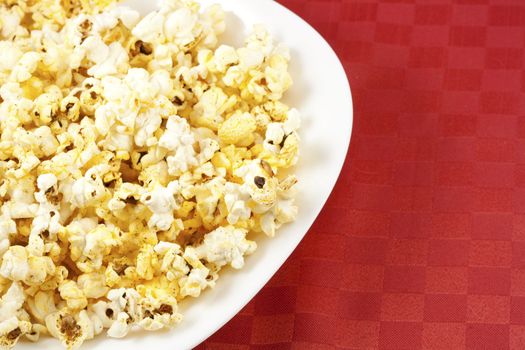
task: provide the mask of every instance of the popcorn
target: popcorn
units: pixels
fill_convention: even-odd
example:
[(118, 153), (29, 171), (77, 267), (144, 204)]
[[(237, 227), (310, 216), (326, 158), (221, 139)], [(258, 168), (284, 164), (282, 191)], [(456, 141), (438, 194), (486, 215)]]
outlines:
[(13, 220), (11, 218), (8, 207), (4, 205), (1, 209), (0, 224), (0, 257), (4, 255), (5, 251), (9, 248), (10, 245), (9, 236), (17, 232), (16, 222)]
[(49, 124), (56, 115), (59, 108), (59, 101), (62, 95), (57, 86), (53, 86), (48, 88), (48, 92), (42, 94), (35, 99), (34, 104), (33, 114), (36, 120), (41, 124), (45, 125)]
[(134, 28), (140, 19), (140, 14), (136, 11), (128, 7), (123, 6), (119, 6), (110, 10), (110, 14), (114, 16), (118, 19), (129, 29), (130, 29)]
[(99, 269), (102, 265), (103, 260), (110, 252), (113, 246), (119, 244), (117, 239), (118, 235), (117, 229), (103, 225), (99, 225), (90, 231), (83, 237), (82, 254), (77, 263), (78, 268), (84, 272), (92, 272)]
[(129, 315), (123, 312), (122, 312), (120, 313), (119, 313), (115, 322), (109, 327), (108, 332), (107, 331), (108, 336), (115, 338), (121, 338), (126, 336), (129, 331), (128, 320), (130, 317)]
[(132, 34), (136, 37), (143, 41), (152, 43), (161, 42), (163, 38), (163, 28), (165, 19), (163, 15), (158, 12), (152, 12), (144, 17), (132, 30)]
[(283, 127), (284, 131), (286, 134), (290, 134), (296, 131), (300, 128), (301, 122), (300, 114), (298, 110), (294, 109), (292, 109), (288, 112), (286, 121), (284, 123)]
[(164, 24), (164, 31), (167, 41), (173, 41), (179, 45), (184, 46), (192, 42), (195, 37), (194, 33), (198, 18), (198, 16), (188, 8), (183, 7), (169, 14), (166, 18)]
[(157, 263), (157, 257), (153, 250), (153, 247), (150, 245), (144, 245), (140, 251), (137, 257), (136, 270), (138, 275), (142, 278), (146, 280), (150, 280), (153, 278)]
[(225, 265), (230, 264), (233, 268), (238, 269), (242, 268), (244, 264), (244, 255), (248, 255), (254, 252), (256, 248), (256, 243), (245, 239), (246, 231), (241, 229), (237, 229), (232, 226), (225, 227), (220, 227), (206, 235), (203, 244), (196, 248), (196, 251), (199, 257), (205, 259), (210, 263), (214, 263), (217, 267), (221, 267)]
[(5, 294), (1, 297), (0, 302), (0, 321), (4, 321), (14, 315), (22, 308), (25, 298), (22, 286), (17, 282), (13, 282)]
[(5, 294), (0, 298), (0, 346), (3, 348), (11, 348), (16, 344), (21, 335), (29, 332), (31, 328), (31, 323), (24, 319), (24, 315), (23, 306), (25, 299), (25, 297), (23, 289), (18, 282), (13, 282)]
[(169, 152), (166, 158), (168, 166), (168, 173), (171, 175), (179, 175), (189, 170), (192, 166), (197, 165), (197, 161), (193, 145), (195, 141), (193, 135), (191, 134), (189, 126), (185, 120), (177, 116), (173, 116), (168, 119), (166, 131), (159, 140), (159, 146), (168, 150)]
[(251, 214), (251, 210), (247, 203), (249, 201), (250, 195), (248, 191), (244, 187), (234, 183), (227, 183), (225, 186), (225, 193), (224, 200), (228, 211), (228, 215), (227, 219), (230, 224), (234, 225), (241, 220), (246, 220), (250, 218)]
[(237, 64), (239, 61), (239, 57), (236, 51), (233, 47), (225, 45), (220, 45), (222, 46), (218, 47), (214, 54), (213, 61), (215, 65), (215, 69), (219, 72), (225, 72), (229, 66)]
[(55, 270), (55, 266), (49, 257), (40, 257), (31, 255), (26, 248), (18, 245), (9, 247), (2, 257), (2, 263), (0, 266), (0, 275), (13, 281), (21, 281), (29, 285), (38, 285), (44, 282), (48, 276), (54, 274)]
[(149, 227), (164, 231), (169, 229), (174, 220), (173, 213), (179, 206), (174, 196), (177, 194), (179, 189), (178, 182), (171, 182), (168, 187), (158, 186), (153, 191), (143, 194), (141, 200), (153, 213), (153, 214), (148, 222)]
[(66, 301), (68, 308), (72, 310), (85, 308), (87, 305), (87, 301), (86, 297), (83, 292), (82, 292), (74, 281), (69, 280), (61, 284), (58, 289), (60, 294), (61, 298)]
[(254, 142), (254, 132), (256, 129), (256, 122), (254, 117), (248, 113), (236, 113), (226, 120), (219, 128), (218, 133), (220, 140), (225, 144), (232, 144), (240, 146), (248, 146)]
[(137, 131), (134, 138), (135, 144), (140, 147), (147, 146), (152, 146), (157, 143), (157, 139), (154, 137), (154, 133), (158, 130), (161, 125), (162, 121), (160, 114), (157, 110), (153, 109), (143, 113), (139, 114), (136, 119), (136, 126)]
[(96, 299), (100, 298), (106, 295), (109, 289), (106, 285), (105, 276), (99, 273), (87, 273), (79, 276), (77, 281), (78, 287), (87, 298), (91, 298)]
[(72, 204), (79, 208), (82, 208), (95, 202), (99, 199), (104, 195), (105, 189), (103, 184), (101, 180), (93, 179), (89, 177), (82, 177), (74, 182), (72, 188)]
[(186, 263), (184, 259), (180, 254), (181, 250), (180, 246), (176, 244), (164, 242), (160, 242), (160, 243), (156, 245), (154, 249), (156, 253), (162, 257), (160, 271), (166, 274), (167, 279), (171, 281), (175, 281), (188, 274), (189, 268)]
[(125, 72), (128, 68), (128, 55), (120, 43), (111, 43), (108, 47), (102, 42), (98, 41), (94, 41), (92, 45), (88, 47), (88, 52), (92, 53), (91, 59), (96, 64), (88, 70), (88, 74), (98, 78), (113, 74)]
[(224, 267), (242, 268), (258, 245), (246, 237), (253, 231), (274, 236), (279, 227), (296, 219), (295, 186), (297, 180), (288, 169), (298, 161), (300, 113), (279, 100), (293, 83), (288, 70), (290, 55), (285, 47), (276, 43), (262, 26), (255, 26), (242, 47), (220, 45), (219, 38), (225, 29), (225, 12), (217, 5), (202, 9), (195, 1), (162, 0), (159, 9), (142, 18), (134, 9), (115, 5), (113, 0), (59, 1), (55, 0), (23, 1), (0, 4), (0, 196), (0, 348), (10, 348), (22, 337), (35, 341), (48, 334), (60, 340), (67, 349), (74, 349), (103, 332), (120, 339), (136, 328), (152, 331), (176, 326), (182, 319), (177, 302), (214, 287)]
[(36, 143), (37, 149), (34, 151), (40, 151), (44, 157), (48, 157), (56, 153), (59, 144), (52, 132), (52, 130), (47, 126), (42, 126), (35, 129), (32, 132), (36, 139)]
[(222, 115), (227, 108), (228, 97), (220, 87), (212, 87), (203, 94), (195, 106), (191, 117), (191, 121), (198, 126), (206, 127), (215, 131), (223, 121), (224, 119)]
[(239, 59), (239, 65), (243, 70), (247, 71), (256, 68), (262, 64), (264, 59), (264, 54), (258, 50), (254, 48), (242, 48), (237, 50), (238, 55)]
[(35, 297), (27, 299), (27, 304), (29, 308), (29, 311), (33, 317), (34, 317), (40, 322), (45, 322), (45, 318), (50, 314), (57, 311), (54, 299), (54, 292), (48, 291), (39, 291), (33, 296)]
[[(83, 317), (81, 319), (80, 315), (72, 315), (66, 310), (61, 310), (50, 314), (46, 317), (45, 322), (47, 329), (52, 336), (60, 340), (67, 349), (74, 349), (79, 347), (88, 337), (91, 330), (91, 326), (87, 318)], [(79, 314), (82, 314), (86, 311), (83, 311)]]
[(285, 135), (284, 126), (280, 123), (269, 123), (266, 130), (265, 148), (271, 151), (277, 151), (279, 150), (278, 146), (282, 143)]
[(179, 279), (180, 293), (181, 297), (191, 296), (195, 298), (200, 296), (202, 290), (203, 290), (209, 286), (209, 282), (206, 280), (209, 274), (209, 270), (204, 267), (202, 268), (196, 268), (192, 269), (188, 275), (184, 276)]
[(2, 27), (0, 33), (3, 40), (8, 40), (12, 39), (15, 34), (21, 30), (20, 23), (24, 15), (24, 11), (19, 6), (14, 6), (10, 8), (2, 7), (0, 13), (2, 20)]
[[(106, 317), (111, 318), (114, 320), (108, 330), (108, 336), (116, 338), (124, 337), (129, 331), (131, 322), (127, 321), (136, 318), (140, 318), (140, 311), (138, 303), (140, 296), (134, 289), (126, 289), (122, 288), (120, 289), (114, 289), (108, 292), (107, 296), (110, 301), (109, 308), (106, 309), (105, 313)], [(111, 313), (107, 311), (111, 309)]]
[(22, 56), (18, 62), (14, 67), (11, 73), (11, 80), (18, 82), (22, 82), (26, 81), (31, 78), (32, 74), (34, 73), (41, 58), (40, 54), (33, 52), (27, 52)]
[[(23, 55), (23, 51), (17, 47), (15, 43), (10, 41), (0, 41), (0, 70), (7, 73), (14, 67), (15, 67), (17, 63)], [(2, 31), (4, 34), (6, 27), (2, 26)], [(4, 37), (8, 35), (2, 35)]]

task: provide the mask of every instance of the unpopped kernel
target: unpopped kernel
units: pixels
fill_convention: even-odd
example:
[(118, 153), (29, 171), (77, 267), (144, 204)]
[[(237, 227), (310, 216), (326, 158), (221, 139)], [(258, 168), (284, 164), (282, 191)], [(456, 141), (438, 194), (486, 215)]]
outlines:
[(13, 347), (22, 336), (33, 342), (46, 335), (56, 337), (70, 350), (104, 332), (111, 337), (124, 337), (134, 328), (153, 330), (174, 326), (182, 320), (177, 303), (188, 297), (196, 297), (216, 284), (222, 267), (243, 268), (247, 256), (258, 247), (249, 237), (259, 231), (273, 237), (280, 226), (296, 219), (298, 209), (294, 203), (296, 178), (289, 170), (298, 160), (300, 114), (280, 101), (293, 82), (288, 71), (290, 56), (286, 47), (275, 43), (265, 28), (256, 25), (240, 49), (220, 44), (220, 36), (225, 30), (224, 11), (217, 5), (203, 9), (193, 0), (164, 0), (158, 10), (142, 17), (132, 9), (115, 5), (112, 0), (5, 0), (0, 7), (0, 349)]

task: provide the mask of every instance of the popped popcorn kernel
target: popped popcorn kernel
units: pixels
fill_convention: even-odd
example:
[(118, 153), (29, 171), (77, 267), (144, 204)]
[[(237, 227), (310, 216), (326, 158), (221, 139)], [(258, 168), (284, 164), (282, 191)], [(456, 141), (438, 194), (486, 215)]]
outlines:
[(232, 144), (240, 146), (248, 146), (254, 142), (254, 133), (256, 129), (256, 122), (254, 117), (248, 113), (236, 113), (229, 118), (219, 127), (218, 134), (221, 141), (222, 142), (227, 145)]

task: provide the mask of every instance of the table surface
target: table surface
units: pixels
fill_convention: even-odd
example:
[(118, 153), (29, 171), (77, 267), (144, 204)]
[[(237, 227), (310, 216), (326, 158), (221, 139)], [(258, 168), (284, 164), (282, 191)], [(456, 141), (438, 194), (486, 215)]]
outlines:
[(297, 250), (271, 281), (244, 310), (202, 345), (198, 349), (313, 349), (477, 349), (525, 349), (525, 32), (525, 0), (280, 0), (284, 4), (318, 29), (334, 48), (344, 63), (352, 87), (355, 109), (354, 130), (349, 154), (337, 187), (319, 218)]

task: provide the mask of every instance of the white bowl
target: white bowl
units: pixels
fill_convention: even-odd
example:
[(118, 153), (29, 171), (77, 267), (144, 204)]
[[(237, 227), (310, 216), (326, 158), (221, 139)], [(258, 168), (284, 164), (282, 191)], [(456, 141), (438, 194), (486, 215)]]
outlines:
[[(290, 255), (307, 232), (320, 212), (335, 184), (346, 156), (351, 134), (353, 112), (350, 89), (345, 72), (335, 53), (328, 44), (310, 25), (278, 3), (271, 0), (200, 0), (204, 4), (220, 3), (227, 12), (227, 32), (223, 41), (232, 44), (240, 44), (253, 24), (263, 23), (276, 39), (290, 47), (292, 56), (291, 69), (294, 84), (284, 100), (301, 111), (303, 118), (301, 131), (301, 156), (297, 169), (299, 194), (298, 198), (299, 214), (297, 221), (281, 228), (275, 238), (257, 237), (258, 249), (254, 254), (248, 257), (244, 268), (238, 271), (224, 270), (214, 289), (206, 291), (200, 298), (185, 300), (180, 307), (185, 319), (175, 329), (161, 332), (136, 332), (123, 339), (112, 339), (102, 336), (85, 343), (82, 348), (86, 350), (104, 350), (118, 347), (128, 350), (142, 349), (168, 350), (191, 349), (206, 339), (237, 314), (263, 287)], [(17, 350), (41, 348), (57, 349), (59, 345), (55, 339), (46, 339), (36, 344), (24, 342), (17, 345)], [(125, 3), (146, 13), (156, 8), (156, 1), (130, 0)]]

